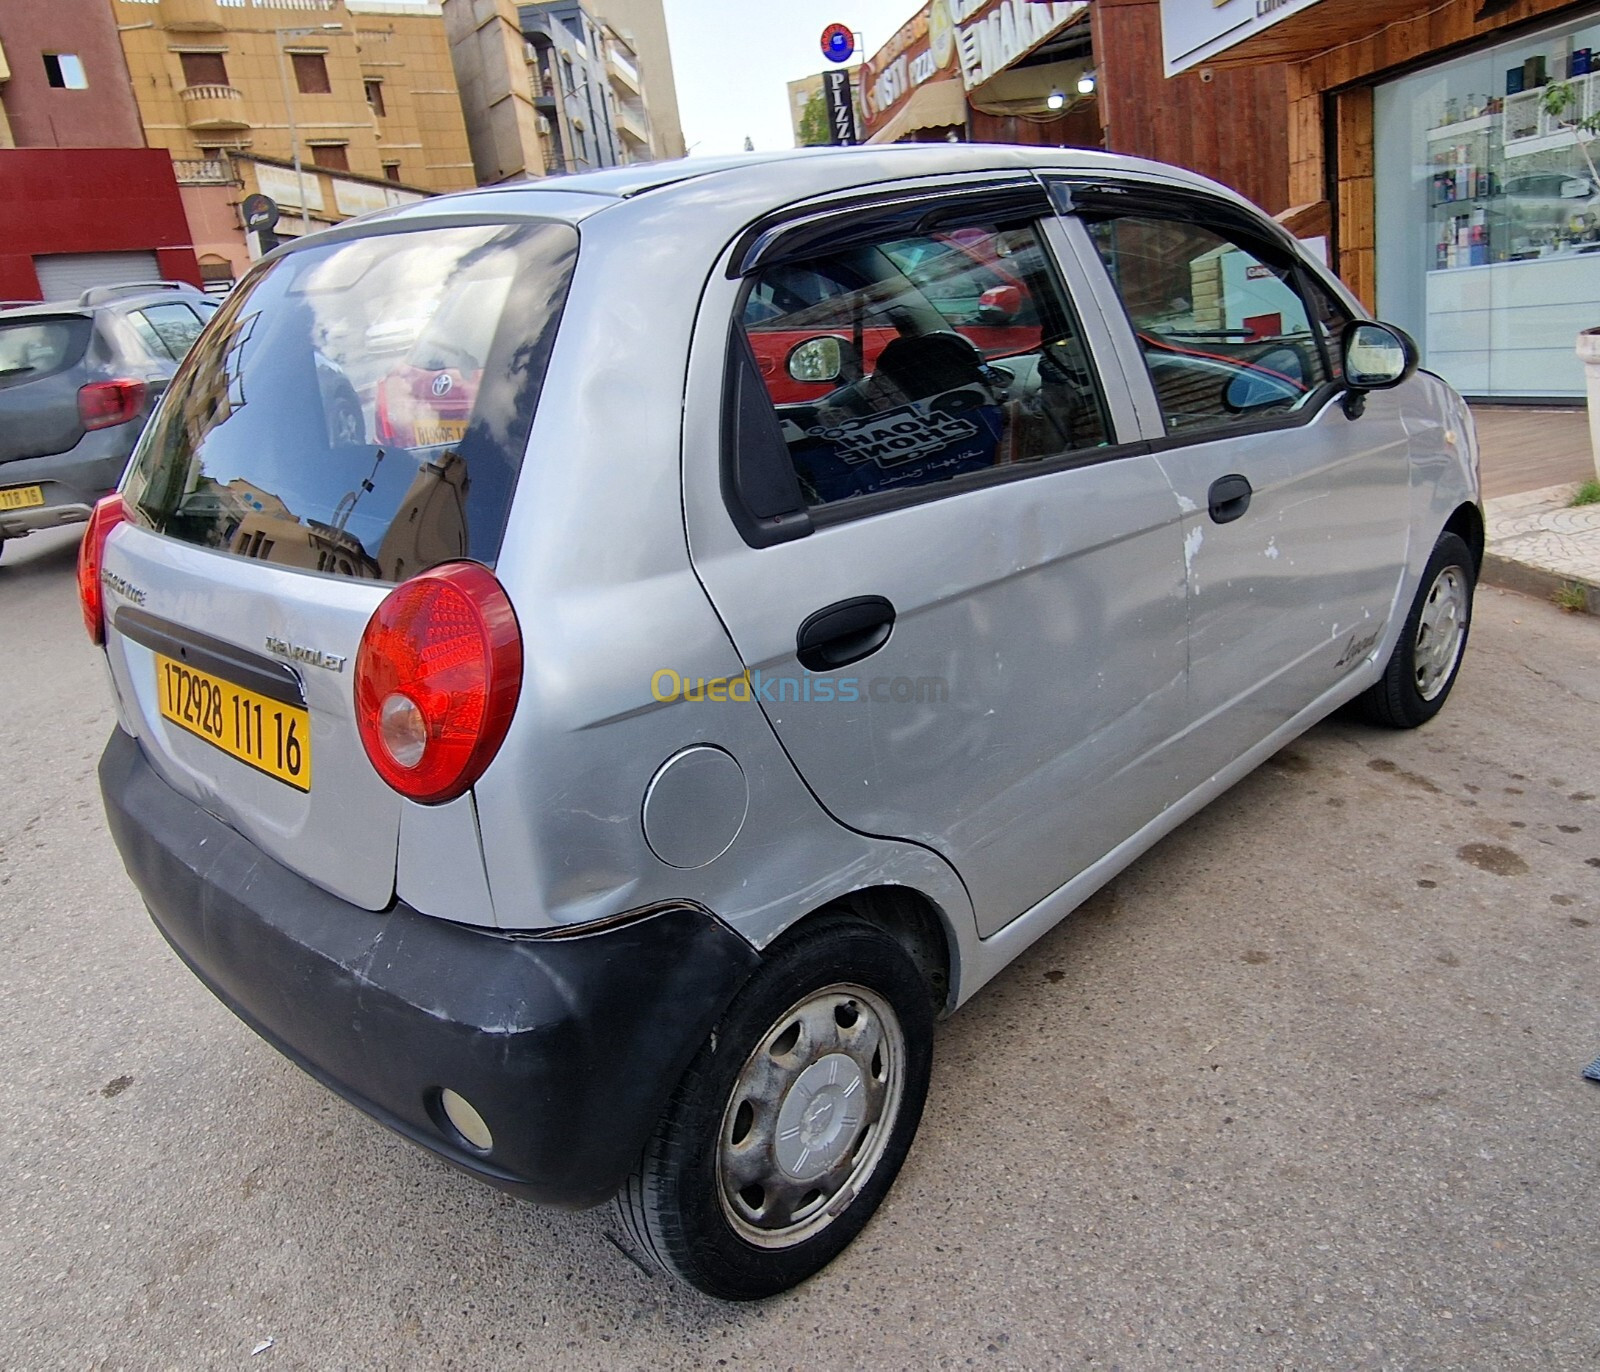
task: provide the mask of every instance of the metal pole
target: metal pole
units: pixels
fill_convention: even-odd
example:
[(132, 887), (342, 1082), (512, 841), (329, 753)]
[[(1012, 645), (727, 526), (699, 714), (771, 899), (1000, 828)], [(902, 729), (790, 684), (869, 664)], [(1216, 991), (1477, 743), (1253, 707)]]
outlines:
[(274, 29), (276, 59), (286, 107), (293, 165), (296, 179), (300, 213), (303, 233), (309, 230), (309, 210), (306, 202), (304, 177), (298, 139), (298, 133), (283, 48), (283, 40), (286, 35), (302, 31), (291, 28)]

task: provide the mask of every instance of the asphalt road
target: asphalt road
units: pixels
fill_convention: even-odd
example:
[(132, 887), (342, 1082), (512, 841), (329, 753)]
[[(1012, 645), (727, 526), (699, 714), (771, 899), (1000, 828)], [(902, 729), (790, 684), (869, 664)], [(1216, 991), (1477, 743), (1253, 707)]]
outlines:
[(1434, 725), (1407, 735), (1336, 721), (1320, 726), (1167, 840), (940, 1029), (932, 1097), (918, 1143), (887, 1205), (851, 1252), (801, 1291), (755, 1307), (720, 1306), (642, 1269), (624, 1252), (609, 1213), (541, 1213), (464, 1179), (338, 1102), (237, 1024), (182, 968), (147, 922), (102, 824), (93, 767), (112, 718), (102, 671), (81, 630), (70, 532), (7, 547), (0, 576), (0, 1363), (7, 1367), (808, 1367), (1584, 1367), (1600, 1359), (1600, 1091), (1579, 1076), (1600, 1045), (1600, 623), (1507, 594), (1485, 592), (1458, 694)]

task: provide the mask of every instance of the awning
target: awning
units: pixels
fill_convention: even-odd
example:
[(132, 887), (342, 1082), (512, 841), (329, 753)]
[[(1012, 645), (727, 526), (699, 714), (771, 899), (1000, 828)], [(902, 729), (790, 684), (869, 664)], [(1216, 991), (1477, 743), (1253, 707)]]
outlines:
[(925, 83), (917, 88), (898, 112), (881, 128), (871, 135), (867, 141), (872, 144), (892, 143), (911, 133), (924, 128), (965, 127), (967, 120), (967, 109), (965, 91), (962, 81), (957, 76)]

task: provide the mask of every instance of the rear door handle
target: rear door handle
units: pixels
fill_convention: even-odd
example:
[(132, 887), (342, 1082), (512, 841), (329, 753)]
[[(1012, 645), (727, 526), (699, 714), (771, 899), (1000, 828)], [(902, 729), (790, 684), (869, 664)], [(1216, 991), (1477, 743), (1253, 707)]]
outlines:
[(847, 666), (881, 649), (890, 637), (896, 616), (894, 606), (884, 597), (868, 596), (841, 601), (817, 611), (806, 619), (797, 633), (797, 657), (808, 671), (823, 673)]
[(1224, 524), (1237, 519), (1247, 511), (1253, 495), (1253, 489), (1247, 478), (1239, 474), (1228, 474), (1214, 481), (1208, 490), (1209, 514), (1215, 523)]

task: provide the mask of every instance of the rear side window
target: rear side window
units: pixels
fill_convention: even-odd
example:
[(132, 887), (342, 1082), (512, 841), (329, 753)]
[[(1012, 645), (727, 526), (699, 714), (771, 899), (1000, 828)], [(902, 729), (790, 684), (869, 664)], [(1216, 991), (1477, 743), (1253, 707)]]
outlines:
[(465, 557), (494, 564), (577, 250), (577, 231), (565, 224), (439, 228), (373, 236), (291, 252), (249, 279), (231, 295), (180, 370), (137, 451), (126, 492), (141, 522), (182, 541), (308, 570), (396, 582), (439, 562)]
[(741, 324), (777, 414), (806, 505), (819, 507), (1095, 449), (1110, 441), (1105, 407), (1073, 316), (1034, 225), (993, 223), (868, 243), (770, 267), (754, 278), (744, 296)]
[(163, 304), (130, 312), (129, 318), (146, 343), (157, 356), (169, 356), (175, 360), (181, 360), (196, 340), (203, 325), (201, 320), (186, 304)]
[(0, 321), (0, 389), (41, 379), (76, 365), (85, 353), (91, 330), (89, 320), (80, 318), (54, 319), (46, 318), (12, 322)]
[(1314, 326), (1290, 263), (1234, 240), (1223, 231), (1187, 221), (1129, 216), (1091, 224), (1091, 234), (1134, 327), (1170, 435), (1225, 429), (1294, 413), (1329, 379), (1323, 326)]

